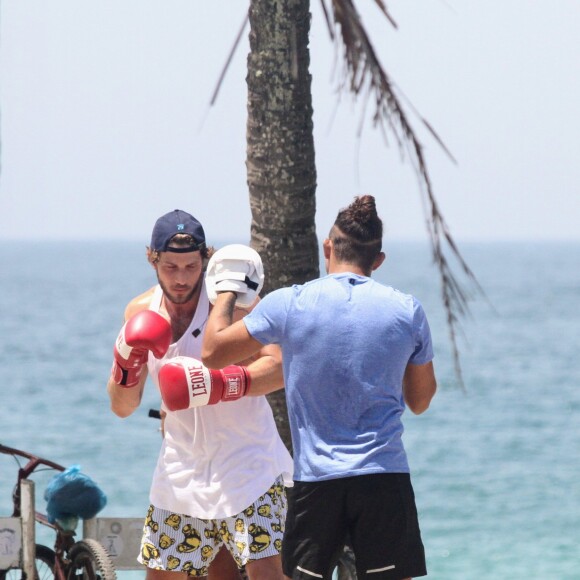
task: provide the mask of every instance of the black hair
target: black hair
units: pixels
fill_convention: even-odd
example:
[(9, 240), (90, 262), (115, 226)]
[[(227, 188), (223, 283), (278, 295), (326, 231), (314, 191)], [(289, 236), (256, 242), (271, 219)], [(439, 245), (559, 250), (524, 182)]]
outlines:
[(375, 199), (372, 195), (355, 196), (354, 201), (347, 207), (340, 210), (329, 235), (333, 243), (334, 251), (337, 261), (345, 263), (355, 264), (370, 274), (373, 265), (382, 248), (383, 224), (377, 213)]

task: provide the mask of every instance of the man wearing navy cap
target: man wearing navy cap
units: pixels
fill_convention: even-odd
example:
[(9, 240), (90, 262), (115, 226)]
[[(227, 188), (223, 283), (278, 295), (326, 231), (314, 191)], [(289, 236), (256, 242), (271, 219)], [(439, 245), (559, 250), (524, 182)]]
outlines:
[[(139, 561), (147, 567), (147, 580), (164, 580), (177, 574), (226, 580), (240, 578), (238, 567), (245, 566), (250, 578), (282, 579), (280, 549), (286, 511), (285, 485), (292, 485), (292, 460), (278, 434), (271, 409), (265, 397), (257, 394), (276, 382), (281, 388), (280, 352), (277, 347), (266, 347), (244, 367), (234, 367), (252, 375), (246, 397), (173, 412), (162, 406), (164, 436), (150, 491), (151, 505), (146, 517)], [(203, 335), (211, 307), (205, 284), (205, 271), (213, 250), (207, 246), (203, 226), (191, 215), (181, 210), (175, 210), (160, 217), (154, 226), (146, 257), (156, 273), (158, 284), (130, 301), (125, 310), (125, 323), (115, 343), (113, 367), (107, 387), (113, 412), (120, 417), (127, 417), (139, 407), (147, 375), (159, 386), (158, 373), (166, 362), (180, 356), (200, 358)], [(251, 308), (236, 307), (236, 318), (241, 319)]]

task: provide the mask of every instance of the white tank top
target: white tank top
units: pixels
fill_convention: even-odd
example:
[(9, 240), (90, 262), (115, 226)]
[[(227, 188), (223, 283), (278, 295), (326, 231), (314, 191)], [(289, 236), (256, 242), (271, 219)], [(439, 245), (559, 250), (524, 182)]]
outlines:
[[(245, 397), (233, 402), (221, 402), (214, 405), (174, 412), (167, 412), (164, 426), (165, 434), (153, 478), (150, 494), (150, 502), (157, 507), (203, 519), (212, 519), (237, 515), (265, 493), (278, 476), (282, 475), (286, 486), (292, 485), (293, 461), (279, 436), (271, 408), (265, 396)], [(158, 387), (158, 370), (169, 359), (179, 355), (201, 358), (201, 347), (204, 329), (209, 313), (209, 303), (204, 282), (195, 314), (189, 327), (179, 340), (171, 345), (165, 357), (159, 360), (149, 353), (148, 373)], [(154, 291), (150, 309), (156, 311), (160, 308), (162, 292), (159, 286)]]

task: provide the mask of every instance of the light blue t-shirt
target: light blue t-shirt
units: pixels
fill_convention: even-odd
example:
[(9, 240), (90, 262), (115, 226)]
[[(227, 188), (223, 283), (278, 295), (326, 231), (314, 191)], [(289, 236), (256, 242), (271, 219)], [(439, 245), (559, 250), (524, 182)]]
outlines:
[(271, 292), (243, 319), (250, 335), (263, 344), (279, 344), (282, 350), (285, 387), (294, 452), (295, 481), (317, 481), (373, 473), (409, 473), (409, 467), (401, 438), (403, 431), (401, 416), (405, 408), (402, 392), (402, 382), (407, 363), (424, 364), (433, 359), (430, 331), (423, 308), (416, 299), (366, 277), (350, 273), (341, 273), (326, 276), (305, 284)]

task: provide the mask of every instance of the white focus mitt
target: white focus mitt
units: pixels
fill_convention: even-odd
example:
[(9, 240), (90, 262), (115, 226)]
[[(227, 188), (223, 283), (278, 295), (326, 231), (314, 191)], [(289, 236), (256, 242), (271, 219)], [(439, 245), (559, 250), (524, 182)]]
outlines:
[(264, 276), (263, 265), (259, 254), (248, 246), (240, 244), (232, 244), (224, 247), (215, 252), (209, 261), (205, 278), (208, 297), (211, 303), (214, 304), (218, 293), (224, 291), (233, 291), (237, 294), (236, 306), (248, 307), (254, 303), (264, 284)]

